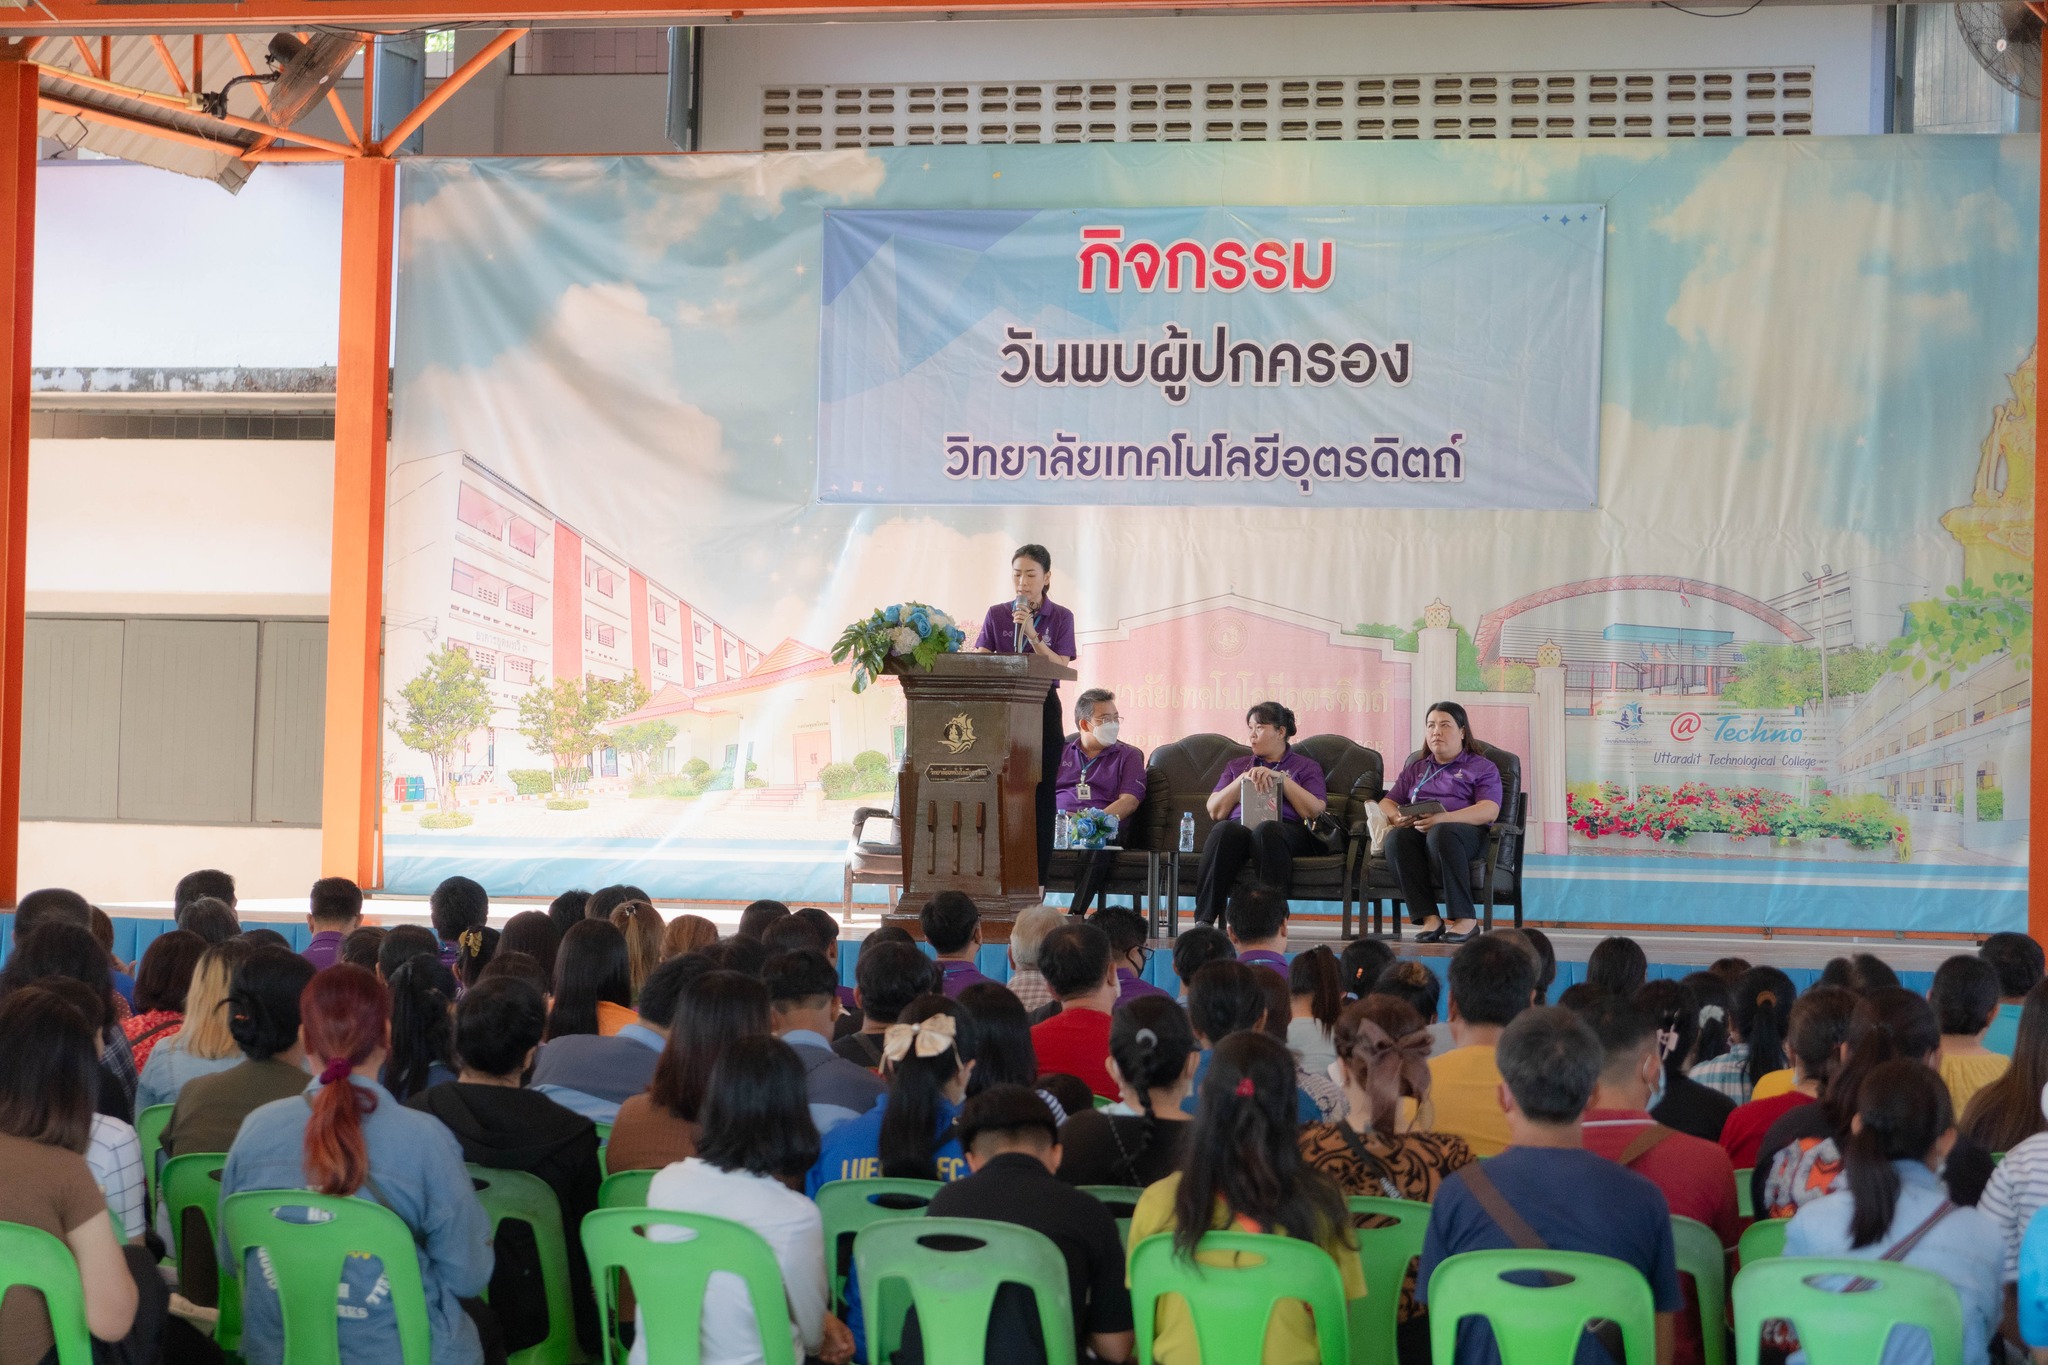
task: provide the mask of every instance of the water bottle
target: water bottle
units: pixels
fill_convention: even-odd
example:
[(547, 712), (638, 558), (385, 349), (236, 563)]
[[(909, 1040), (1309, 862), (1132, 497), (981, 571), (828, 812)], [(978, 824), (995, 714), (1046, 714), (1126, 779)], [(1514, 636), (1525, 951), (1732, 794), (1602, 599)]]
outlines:
[(1179, 852), (1190, 853), (1194, 852), (1195, 827), (1195, 818), (1191, 810), (1183, 814), (1179, 835)]
[(1061, 811), (1056, 814), (1054, 837), (1054, 849), (1059, 850), (1066, 850), (1072, 847), (1072, 813)]

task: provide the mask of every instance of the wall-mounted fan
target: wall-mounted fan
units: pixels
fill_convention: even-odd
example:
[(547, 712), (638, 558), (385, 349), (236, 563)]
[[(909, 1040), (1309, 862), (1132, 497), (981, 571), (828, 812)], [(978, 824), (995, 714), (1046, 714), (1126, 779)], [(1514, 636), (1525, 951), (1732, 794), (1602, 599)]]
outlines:
[(2041, 62), (2044, 24), (2035, 6), (2001, 0), (1968, 0), (1955, 6), (1958, 30), (1977, 61), (2002, 87), (2026, 99), (2038, 101), (2042, 93)]

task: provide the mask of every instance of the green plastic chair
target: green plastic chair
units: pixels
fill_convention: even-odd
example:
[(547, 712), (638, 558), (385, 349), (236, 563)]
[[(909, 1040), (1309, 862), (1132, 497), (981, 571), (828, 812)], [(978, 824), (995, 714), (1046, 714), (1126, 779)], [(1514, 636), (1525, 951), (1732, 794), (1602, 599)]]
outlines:
[(598, 1161), (601, 1177), (609, 1176), (608, 1159), (608, 1144), (614, 1127), (611, 1123), (598, 1122), (594, 1124), (599, 1142), (598, 1153)]
[[(217, 1255), (220, 1233), (221, 1172), (227, 1158), (225, 1153), (190, 1153), (174, 1157), (163, 1169), (162, 1190), (173, 1235), (173, 1251), (179, 1267), (181, 1293), (194, 1304), (218, 1307), (219, 1315), (213, 1338), (226, 1352), (238, 1349), (240, 1339), (241, 1311), (238, 1264), (220, 1264)], [(187, 1250), (188, 1211), (196, 1211), (203, 1220), (208, 1254), (195, 1265)], [(192, 1271), (211, 1262), (216, 1283), (207, 1285), (202, 1275), (195, 1283)]]
[(1746, 1267), (1754, 1262), (1783, 1257), (1788, 1219), (1763, 1219), (1752, 1223), (1744, 1232), (1738, 1244), (1739, 1265)]
[(560, 1206), (550, 1185), (530, 1173), (489, 1168), (475, 1164), (466, 1165), (479, 1200), (490, 1219), (492, 1240), (496, 1240), (499, 1225), (506, 1220), (525, 1223), (531, 1228), (540, 1264), (548, 1318), (548, 1334), (541, 1342), (508, 1354), (508, 1365), (567, 1365), (582, 1358), (576, 1335), (567, 1241)]
[[(675, 1360), (696, 1360), (703, 1302), (710, 1275), (721, 1270), (743, 1279), (759, 1325), (765, 1365), (797, 1365), (790, 1332), (786, 1291), (774, 1255), (759, 1235), (738, 1223), (703, 1215), (648, 1209), (598, 1209), (586, 1215), (580, 1230), (601, 1312), (610, 1320), (618, 1315), (618, 1274), (631, 1277), (643, 1334), (650, 1341), (666, 1343)], [(604, 1334), (604, 1365), (623, 1360), (625, 1354), (612, 1331)], [(647, 1234), (652, 1228), (678, 1228), (686, 1240), (656, 1241)]]
[(1716, 1233), (1702, 1222), (1674, 1214), (1671, 1219), (1674, 1240), (1676, 1268), (1682, 1274), (1691, 1274), (1695, 1284), (1703, 1349), (1703, 1365), (1727, 1365), (1727, 1266), (1726, 1251)]
[(1738, 1213), (1742, 1218), (1751, 1218), (1755, 1216), (1752, 1192), (1752, 1179), (1754, 1168), (1742, 1168), (1734, 1171)]
[(835, 1311), (843, 1314), (845, 1284), (853, 1262), (853, 1246), (856, 1235), (868, 1225), (892, 1219), (922, 1217), (932, 1198), (941, 1187), (941, 1182), (896, 1178), (831, 1181), (820, 1187), (815, 1198), (822, 1217), (825, 1248)]
[(162, 1136), (175, 1109), (175, 1104), (160, 1104), (147, 1107), (137, 1114), (135, 1128), (140, 1141), (145, 1185), (145, 1222), (154, 1206), (159, 1183), (158, 1165), (162, 1144)]
[(615, 1172), (605, 1177), (600, 1188), (599, 1208), (645, 1207), (652, 1178), (658, 1173), (654, 1169)]
[(1131, 1222), (1137, 1202), (1144, 1192), (1142, 1187), (1107, 1185), (1079, 1186), (1081, 1191), (1094, 1197), (1105, 1206), (1116, 1222), (1121, 1240), (1128, 1249)]
[[(1956, 1290), (1944, 1277), (1925, 1269), (1873, 1260), (1796, 1257), (1779, 1257), (1745, 1265), (1734, 1281), (1733, 1295), (1738, 1365), (1757, 1365), (1761, 1328), (1771, 1318), (1792, 1322), (1810, 1365), (1866, 1365), (1881, 1358), (1886, 1340), (1894, 1326), (1911, 1325), (1926, 1329), (1932, 1345), (1934, 1365), (1962, 1365), (1962, 1311)], [(1842, 1276), (1844, 1290), (1868, 1285), (1868, 1292), (1845, 1292), (1818, 1287), (1811, 1280)]]
[[(1625, 1365), (1654, 1365), (1656, 1354), (1653, 1299), (1647, 1282), (1636, 1268), (1618, 1260), (1587, 1253), (1551, 1250), (1487, 1250), (1454, 1255), (1436, 1266), (1427, 1288), (1433, 1361), (1447, 1365), (1455, 1359), (1458, 1326), (1464, 1317), (1484, 1317), (1491, 1326), (1503, 1365), (1548, 1365), (1571, 1360), (1588, 1321), (1603, 1319), (1616, 1323), (1622, 1334)], [(1568, 1282), (1524, 1286), (1501, 1278), (1517, 1271), (1547, 1272)]]
[(70, 1249), (59, 1237), (36, 1227), (0, 1221), (0, 1298), (12, 1287), (32, 1288), (42, 1294), (51, 1324), (59, 1365), (92, 1365), (92, 1351), (80, 1274)]
[[(1285, 1299), (1306, 1303), (1315, 1321), (1320, 1365), (1345, 1365), (1350, 1356), (1350, 1335), (1342, 1276), (1330, 1254), (1312, 1243), (1274, 1234), (1214, 1231), (1204, 1234), (1193, 1261), (1177, 1256), (1170, 1233), (1157, 1234), (1142, 1241), (1131, 1255), (1130, 1280), (1139, 1365), (1152, 1365), (1158, 1298), (1164, 1294), (1179, 1295), (1192, 1321), (1203, 1362), (1250, 1362), (1262, 1359), (1268, 1321), (1275, 1307)], [(1253, 1258), (1253, 1264), (1211, 1264), (1208, 1259), (1219, 1253)]]
[(901, 1346), (908, 1312), (915, 1306), (928, 1359), (945, 1359), (949, 1365), (975, 1365), (984, 1359), (989, 1319), (999, 1287), (1008, 1282), (1029, 1287), (1036, 1302), (1048, 1365), (1076, 1365), (1075, 1334), (1066, 1261), (1056, 1245), (1043, 1234), (1021, 1226), (983, 1220), (927, 1217), (874, 1223), (857, 1234), (854, 1256), (865, 1307), (866, 1354), (869, 1361), (889, 1361)]
[[(1363, 1299), (1351, 1301), (1349, 1308), (1353, 1350), (1360, 1358), (1396, 1359), (1401, 1290), (1411, 1264), (1420, 1256), (1431, 1212), (1429, 1203), (1372, 1196), (1352, 1196), (1346, 1201), (1351, 1212), (1368, 1293)], [(1389, 1221), (1382, 1227), (1360, 1226), (1367, 1214)]]
[[(394, 1212), (367, 1198), (329, 1196), (302, 1190), (259, 1190), (231, 1195), (222, 1206), (227, 1239), (238, 1265), (254, 1247), (266, 1252), (278, 1293), (283, 1327), (283, 1356), (294, 1365), (339, 1365), (337, 1295), (345, 1261), (353, 1256), (372, 1255), (381, 1262), (399, 1334), (404, 1365), (431, 1365), (429, 1324), (415, 1241), (408, 1226)], [(276, 1216), (280, 1209), (308, 1210), (318, 1221), (294, 1222)]]

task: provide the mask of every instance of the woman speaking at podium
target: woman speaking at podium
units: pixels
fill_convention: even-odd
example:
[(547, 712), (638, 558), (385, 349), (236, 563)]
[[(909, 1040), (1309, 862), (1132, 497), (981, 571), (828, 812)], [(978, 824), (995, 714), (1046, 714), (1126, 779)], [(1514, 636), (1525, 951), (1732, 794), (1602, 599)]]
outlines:
[[(1040, 544), (1019, 546), (1011, 558), (1014, 599), (990, 606), (973, 648), (980, 653), (1035, 654), (1059, 665), (1071, 665), (1077, 654), (1073, 613), (1048, 598), (1052, 562), (1049, 551)], [(1035, 793), (1039, 886), (1045, 885), (1053, 842), (1056, 768), (1065, 742), (1064, 717), (1056, 683), (1047, 693), (1043, 711), (1042, 776)]]

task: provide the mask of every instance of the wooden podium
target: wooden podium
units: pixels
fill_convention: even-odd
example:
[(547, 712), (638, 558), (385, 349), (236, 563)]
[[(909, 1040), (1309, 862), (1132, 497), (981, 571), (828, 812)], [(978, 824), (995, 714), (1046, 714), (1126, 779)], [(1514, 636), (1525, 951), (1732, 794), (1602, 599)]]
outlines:
[(884, 921), (917, 932), (919, 911), (935, 892), (952, 889), (970, 894), (981, 912), (984, 942), (1007, 942), (1015, 915), (1040, 901), (1037, 859), (1036, 789), (1046, 762), (1058, 762), (1058, 755), (1042, 755), (1043, 707), (1049, 689), (1078, 677), (1074, 670), (1031, 655), (954, 653), (939, 656), (930, 670), (910, 669), (897, 674), (907, 702), (907, 753), (898, 775), (905, 889), (898, 906)]

